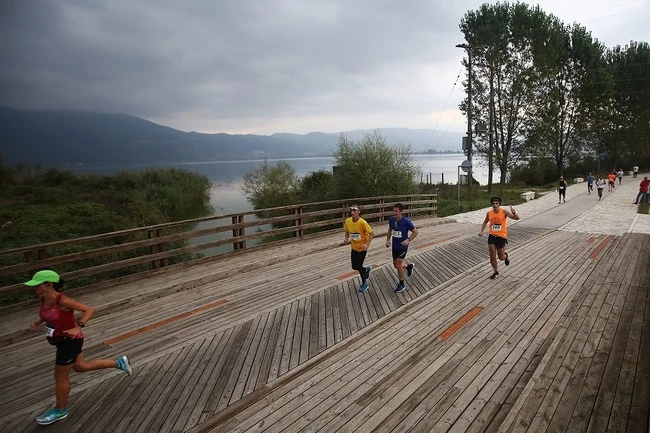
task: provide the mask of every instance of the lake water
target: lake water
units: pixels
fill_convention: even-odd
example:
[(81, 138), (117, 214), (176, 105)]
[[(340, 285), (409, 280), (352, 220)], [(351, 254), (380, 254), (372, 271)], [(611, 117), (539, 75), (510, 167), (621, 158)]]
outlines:
[[(158, 167), (171, 167), (180, 168), (206, 175), (212, 183), (210, 195), (215, 214), (224, 214), (252, 210), (241, 189), (244, 174), (256, 170), (264, 160), (246, 161), (216, 161), (148, 166), (112, 167), (108, 166), (98, 167), (76, 167), (72, 171), (79, 174), (104, 174), (108, 175), (123, 171), (135, 171)], [(421, 176), (416, 180), (425, 182), (438, 183), (442, 181), (453, 184), (457, 183), (458, 173), (458, 166), (467, 158), (462, 154), (415, 154), (412, 159), (421, 169)], [(331, 157), (313, 157), (309, 158), (271, 159), (266, 161), (272, 165), (280, 161), (285, 161), (293, 167), (297, 176), (302, 177), (318, 170), (325, 170), (331, 172), (335, 159)], [(487, 183), (487, 167), (479, 165), (474, 167), (474, 178), (483, 185)]]

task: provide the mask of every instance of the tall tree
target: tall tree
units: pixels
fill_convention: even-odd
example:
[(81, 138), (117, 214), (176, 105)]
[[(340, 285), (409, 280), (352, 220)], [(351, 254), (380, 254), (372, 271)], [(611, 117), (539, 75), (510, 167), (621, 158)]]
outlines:
[(574, 159), (581, 153), (587, 142), (594, 121), (593, 117), (601, 100), (598, 96), (597, 87), (603, 75), (605, 49), (599, 42), (594, 40), (585, 28), (577, 24), (567, 27), (557, 18), (550, 15), (547, 28), (542, 28), (534, 45), (535, 53), (535, 66), (538, 73), (538, 86), (534, 91), (536, 103), (531, 106), (532, 115), (529, 119), (529, 133), (528, 148), (529, 154), (547, 158), (555, 163), (558, 176), (562, 175), (565, 166), (570, 159)]
[(609, 159), (613, 159), (628, 168), (636, 164), (646, 167), (650, 165), (650, 111), (650, 45), (646, 42), (632, 42), (624, 47), (617, 46), (607, 52), (607, 60), (608, 70), (611, 78), (608, 105), (602, 118), (600, 142)]
[[(534, 89), (537, 83), (537, 75), (534, 66), (533, 45), (535, 33), (547, 23), (547, 17), (539, 7), (533, 7), (523, 4), (498, 3), (493, 5), (483, 4), (478, 11), (468, 11), (461, 21), (460, 28), (471, 48), (474, 58), (475, 72), (472, 77), (473, 95), (474, 102), (472, 109), (476, 122), (481, 122), (491, 125), (492, 136), (478, 137), (475, 147), (477, 153), (488, 157), (501, 171), (500, 183), (505, 183), (508, 172), (525, 154), (524, 141), (530, 110), (534, 100)], [(468, 104), (466, 99), (459, 108), (467, 114)]]

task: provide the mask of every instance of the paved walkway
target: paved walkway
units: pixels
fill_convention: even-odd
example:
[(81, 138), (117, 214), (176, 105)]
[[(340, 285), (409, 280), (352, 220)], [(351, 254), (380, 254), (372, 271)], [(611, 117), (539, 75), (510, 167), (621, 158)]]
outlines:
[[(597, 192), (588, 195), (586, 183), (570, 185), (567, 191), (567, 202), (568, 206), (557, 203), (558, 194), (552, 191), (537, 199), (515, 206), (521, 220), (509, 223), (544, 228), (585, 233), (595, 233), (615, 235), (622, 235), (626, 233), (637, 233), (650, 234), (650, 215), (637, 213), (637, 206), (633, 202), (638, 192), (640, 182), (646, 174), (641, 174), (635, 179), (630, 176), (624, 177), (621, 185), (617, 185), (613, 192), (604, 191), (602, 200), (598, 200)], [(489, 207), (479, 210), (447, 217), (459, 222), (481, 224)]]

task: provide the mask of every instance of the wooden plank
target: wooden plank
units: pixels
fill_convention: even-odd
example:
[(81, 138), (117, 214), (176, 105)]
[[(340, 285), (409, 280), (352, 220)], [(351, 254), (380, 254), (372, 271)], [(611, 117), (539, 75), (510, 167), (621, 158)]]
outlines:
[(291, 305), (285, 305), (283, 309), (277, 341), (276, 345), (273, 347), (274, 351), (273, 356), (268, 375), (267, 381), (275, 380), (279, 375), (282, 355), (286, 341), (287, 331), (289, 323), (290, 317)]
[(305, 362), (309, 359), (309, 348), (311, 336), (310, 330), (311, 322), (311, 317), (312, 309), (311, 304), (312, 296), (304, 297), (304, 304), (303, 308), (304, 312), (304, 315), (302, 323), (303, 326), (301, 334), (299, 358), (296, 364), (296, 366)]
[(219, 335), (218, 345), (214, 349), (213, 353), (204, 369), (207, 374), (207, 378), (201, 377), (200, 382), (202, 389), (198, 386), (195, 390), (199, 397), (195, 401), (194, 405), (191, 409), (187, 408), (189, 413), (186, 422), (186, 426), (195, 426), (207, 416), (205, 408), (215, 386), (218, 381), (221, 369), (226, 361), (227, 355), (226, 347), (233, 333), (233, 328)]
[[(327, 344), (328, 339), (327, 337), (328, 333), (327, 322), (327, 314), (326, 295), (325, 291), (321, 291), (318, 295), (319, 295), (318, 304), (319, 308), (318, 313), (318, 328), (319, 332), (318, 341), (318, 348), (317, 353), (321, 353), (323, 351), (328, 347)], [(333, 334), (333, 327), (332, 332)]]
[(645, 297), (645, 304), (643, 310), (642, 324), (640, 340), (640, 345), (632, 394), (632, 399), (628, 424), (628, 431), (643, 431), (644, 427), (650, 430), (650, 363), (646, 361), (650, 358), (650, 296), (647, 295), (650, 290), (650, 266), (650, 239), (645, 236), (645, 241), (636, 235), (631, 235), (633, 241), (643, 245), (640, 253), (638, 262), (633, 274), (635, 277), (630, 284), (639, 284), (639, 293), (644, 293)]
[(335, 326), (334, 315), (333, 290), (335, 290), (331, 287), (325, 290), (325, 320), (327, 343), (326, 347), (328, 348), (335, 344)]
[(218, 407), (223, 404), (225, 389), (228, 383), (236, 361), (240, 355), (241, 348), (244, 344), (253, 320), (237, 325), (231, 334), (224, 349), (223, 357), (223, 361), (220, 365), (219, 376), (211, 393), (204, 407), (204, 413), (211, 414), (217, 411)]
[[(334, 335), (334, 339), (333, 343), (335, 344), (339, 342), (343, 339), (343, 329), (341, 311), (343, 308), (340, 304), (338, 296), (338, 286), (333, 286), (330, 291), (330, 298), (332, 306), (332, 315), (328, 316), (328, 320), (333, 324)], [(328, 338), (328, 346), (330, 346), (330, 342)]]
[(283, 346), (278, 376), (285, 374), (289, 370), (290, 360), (292, 355), (295, 330), (297, 326), (296, 323), (299, 301), (291, 302), (289, 313), (289, 317), (284, 345)]
[(350, 334), (356, 333), (359, 329), (359, 320), (363, 321), (362, 319), (357, 298), (354, 294), (355, 289), (349, 284), (342, 284), (342, 295), (345, 299), (346, 310), (346, 314), (348, 318), (348, 326)]
[(345, 292), (345, 288), (343, 284), (337, 286), (336, 291), (335, 291), (339, 306), (339, 312), (341, 324), (341, 339), (343, 340), (347, 338), (351, 335), (351, 330), (350, 319), (348, 315), (348, 311), (349, 307), (347, 303), (347, 300)]
[[(249, 347), (246, 351), (245, 357), (241, 365), (241, 369), (230, 398), (231, 403), (238, 400), (244, 395), (245, 386), (251, 381), (251, 378), (257, 378), (257, 371), (253, 371), (253, 364), (259, 359), (258, 352), (263, 352), (265, 344), (261, 340), (266, 328), (268, 314), (263, 314), (255, 318), (254, 322), (251, 326), (251, 331), (254, 330), (254, 334), (250, 331), (248, 335), (252, 337)], [(244, 349), (241, 353), (244, 354)]]
[(311, 295), (310, 329), (309, 338), (309, 349), (308, 358), (310, 359), (315, 356), (319, 353), (319, 335), (320, 337), (319, 318), (320, 303), (319, 301), (320, 297), (318, 293)]
[(293, 303), (297, 306), (292, 343), (288, 368), (290, 370), (298, 366), (299, 362), (302, 344), (302, 334), (304, 325), (303, 323), (305, 319), (305, 298), (303, 298), (298, 301)]

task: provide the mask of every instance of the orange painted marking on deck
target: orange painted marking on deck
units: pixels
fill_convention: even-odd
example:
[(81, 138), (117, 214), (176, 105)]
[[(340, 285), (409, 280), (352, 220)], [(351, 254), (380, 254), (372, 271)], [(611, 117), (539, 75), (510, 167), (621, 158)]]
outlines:
[(596, 259), (605, 248), (612, 242), (613, 238), (614, 237), (610, 235), (605, 238), (591, 254), (588, 259)]
[(471, 320), (475, 316), (482, 311), (483, 307), (474, 307), (474, 308), (461, 317), (461, 318), (444, 331), (438, 336), (438, 339), (443, 340), (447, 339), (461, 328)]
[(122, 335), (103, 341), (107, 345), (111, 345), (115, 343), (166, 325), (190, 316), (210, 309), (228, 302), (227, 300), (219, 300), (214, 302), (190, 311), (166, 319)]
[(593, 243), (596, 239), (595, 237), (590, 237), (589, 239), (588, 237), (587, 243), (589, 244)]
[(453, 239), (459, 238), (461, 236), (455, 235), (457, 236), (453, 236), (436, 241), (427, 243), (426, 244), (422, 244), (415, 246), (416, 249), (420, 249), (427, 248), (431, 246), (443, 243)]
[(353, 271), (336, 277), (337, 280), (342, 280), (346, 279), (355, 275), (359, 275), (357, 271)]
[[(353, 271), (348, 273), (347, 273), (336, 277), (337, 280), (344, 280), (350, 277), (357, 276), (359, 275), (358, 271)], [(364, 265), (367, 266), (372, 266), (373, 270), (376, 269), (376, 265)]]

